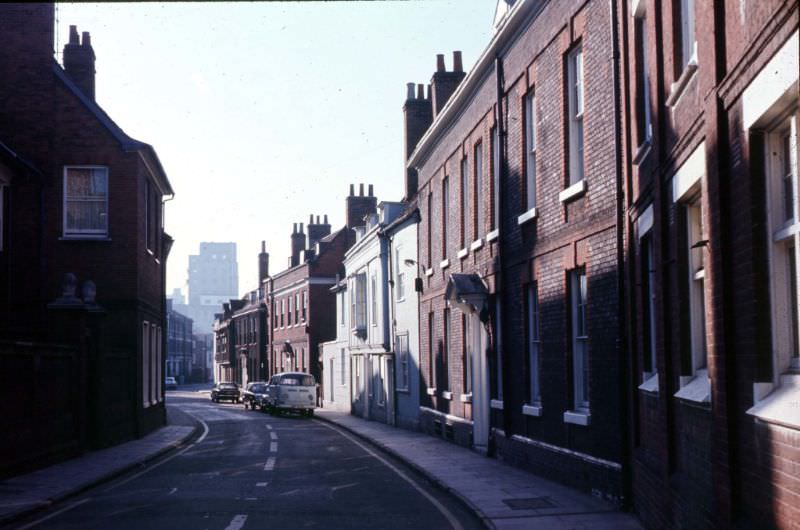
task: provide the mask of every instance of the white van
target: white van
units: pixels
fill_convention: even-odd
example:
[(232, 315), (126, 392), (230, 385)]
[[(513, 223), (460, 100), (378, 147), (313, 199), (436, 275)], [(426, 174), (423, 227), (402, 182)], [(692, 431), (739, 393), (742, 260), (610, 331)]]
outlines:
[(316, 399), (317, 385), (313, 376), (309, 374), (300, 372), (284, 372), (276, 374), (271, 378), (267, 387), (264, 401), (267, 411), (274, 414), (284, 411), (294, 411), (310, 417), (314, 414)]

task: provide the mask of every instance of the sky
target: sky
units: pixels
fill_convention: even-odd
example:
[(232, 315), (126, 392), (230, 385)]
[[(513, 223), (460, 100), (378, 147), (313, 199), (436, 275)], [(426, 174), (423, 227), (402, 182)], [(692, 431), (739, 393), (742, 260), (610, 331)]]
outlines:
[(165, 230), (176, 240), (168, 260), (167, 293), (181, 287), (185, 297), (189, 254), (197, 254), (200, 241), (236, 241), (241, 295), (257, 287), (257, 256), (263, 239), (270, 256), (271, 274), (286, 268), (293, 222), (307, 223), (310, 214), (327, 215), (334, 231), (345, 224), (345, 200), (351, 184), (373, 184), (378, 200), (399, 201), (404, 191), (403, 106), (408, 82), (429, 83), (436, 66), (436, 54), (444, 53), (447, 69), (452, 70), (452, 50), (462, 50), (465, 70), (470, 70), (491, 39), (495, 0), (423, 0), (400, 2), (265, 2), (57, 4), (57, 56), (59, 61), (71, 24), (80, 32), (89, 31), (96, 57), (96, 100), (129, 136), (154, 145), (176, 194), (165, 206)]

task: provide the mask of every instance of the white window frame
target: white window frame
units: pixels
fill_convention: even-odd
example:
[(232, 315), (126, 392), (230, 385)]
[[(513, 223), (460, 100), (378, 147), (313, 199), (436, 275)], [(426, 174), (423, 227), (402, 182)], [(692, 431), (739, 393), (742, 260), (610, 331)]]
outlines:
[(377, 276), (375, 272), (371, 276), (371, 294), (370, 298), (371, 306), (371, 322), (372, 326), (378, 326), (378, 317), (377, 313), (378, 309), (378, 301), (377, 280)]
[[(109, 233), (109, 172), (108, 167), (104, 166), (88, 165), (70, 165), (63, 168), (62, 208), (63, 212), (62, 223), (62, 234), (64, 238), (107, 238)], [(69, 174), (70, 170), (80, 170), (101, 171), (105, 181), (105, 195), (102, 199), (82, 197), (68, 197), (67, 193)], [(70, 228), (68, 225), (69, 216), (68, 214), (70, 202), (82, 202), (80, 201), (93, 203), (96, 202), (102, 202), (104, 206), (104, 212), (105, 226), (101, 228), (84, 229)]]
[(474, 169), (475, 178), (475, 192), (474, 196), (475, 220), (475, 229), (474, 234), (475, 240), (478, 240), (485, 229), (483, 190), (483, 142), (479, 142), (473, 147), (475, 170)]
[(640, 82), (640, 88), (642, 92), (640, 102), (641, 108), (637, 109), (637, 119), (643, 120), (642, 131), (644, 132), (643, 137), (637, 139), (640, 148), (649, 143), (652, 137), (652, 129), (650, 99), (650, 83), (648, 53), (649, 44), (647, 28), (647, 21), (646, 12), (643, 8), (640, 13), (634, 13), (634, 23), (636, 28), (635, 35), (636, 40), (635, 44), (641, 51), (641, 61), (637, 61), (637, 81)]
[(142, 366), (142, 403), (144, 408), (147, 408), (151, 405), (149, 396), (150, 394), (150, 347), (151, 343), (150, 336), (150, 323), (147, 321), (142, 321), (142, 344), (141, 348)]
[(705, 287), (706, 270), (705, 265), (705, 246), (703, 242), (707, 240), (706, 231), (704, 222), (703, 199), (702, 195), (699, 195), (685, 204), (685, 209), (687, 232), (687, 248), (686, 248), (688, 268), (690, 327), (690, 345), (693, 373), (707, 368), (708, 358), (705, 311), (706, 304)]
[(492, 168), (491, 168), (493, 183), (493, 204), (492, 227), (493, 231), (498, 232), (500, 225), (500, 155), (499, 128), (496, 124), (491, 131), (492, 153)]
[(680, 0), (681, 43), (681, 71), (685, 70), (692, 62), (697, 63), (697, 49), (695, 19), (695, 4), (694, 0)]
[(340, 385), (342, 386), (346, 385), (346, 376), (345, 359), (346, 357), (345, 352), (345, 348), (340, 348)]
[(588, 413), (590, 409), (589, 366), (588, 343), (588, 323), (586, 317), (586, 308), (588, 300), (588, 279), (584, 267), (570, 271), (570, 295), (571, 301), (570, 306), (572, 322), (571, 329), (571, 336), (573, 360), (573, 398), (574, 412)]
[(396, 272), (396, 292), (397, 302), (402, 302), (405, 298), (405, 272), (402, 267), (401, 254), (401, 249), (399, 246), (395, 251), (395, 262), (396, 264), (395, 268)]
[(568, 54), (568, 115), (569, 137), (569, 188), (583, 181), (585, 176), (584, 157), (584, 104), (583, 57), (582, 46), (578, 46)]
[(449, 189), (450, 185), (449, 180), (449, 176), (446, 175), (442, 181), (441, 190), (442, 188), (442, 197), (441, 220), (442, 236), (441, 240), (442, 250), (441, 255), (443, 260), (447, 258), (448, 242), (449, 244), (448, 238), (449, 204)]
[(536, 206), (536, 179), (537, 147), (537, 127), (536, 96), (535, 91), (531, 90), (525, 97), (525, 131), (526, 153), (526, 203), (525, 212), (532, 211)]
[(540, 322), (538, 288), (538, 282), (535, 281), (528, 284), (526, 288), (527, 324), (528, 353), (529, 373), (529, 404), (535, 406), (541, 406), (540, 365)]
[(469, 211), (470, 213), (470, 184), (468, 159), (465, 157), (461, 159), (460, 165), (461, 187), (461, 199), (462, 244), (462, 248), (466, 248), (470, 242), (471, 225)]
[(352, 330), (355, 332), (363, 332), (367, 326), (367, 277), (366, 272), (362, 272), (355, 275), (353, 282), (354, 287), (352, 300)]
[(464, 373), (464, 395), (471, 395), (473, 390), (473, 346), (474, 348), (471, 325), (470, 322), (472, 317), (467, 313), (462, 314), (464, 351), (464, 364), (465, 368)]

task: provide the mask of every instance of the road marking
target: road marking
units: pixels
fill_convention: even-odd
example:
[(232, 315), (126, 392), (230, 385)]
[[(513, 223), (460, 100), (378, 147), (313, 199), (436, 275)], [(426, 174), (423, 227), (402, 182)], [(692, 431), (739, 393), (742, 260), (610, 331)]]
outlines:
[(200, 437), (196, 441), (180, 451), (156, 463), (151, 465), (146, 469), (105, 489), (104, 492), (108, 492), (141, 476), (183, 454), (202, 442), (206, 437), (209, 431), (208, 423), (197, 417), (187, 413), (202, 424), (204, 431)]
[(231, 522), (226, 528), (225, 530), (239, 530), (243, 527), (248, 516), (246, 515), (236, 515)]
[(266, 427), (268, 430), (272, 430), (273, 429), (272, 425), (268, 424), (267, 423)]
[(351, 483), (349, 484), (342, 485), (338, 486), (335, 486), (331, 488), (332, 491), (336, 491), (342, 489), (349, 488), (358, 485), (358, 483)]
[(273, 442), (270, 443), (270, 452), (273, 453), (277, 452), (278, 448), (278, 442), (273, 441)]
[(270, 432), (270, 437), (272, 440), (276, 440), (278, 438), (277, 433), (273, 432)]
[(401, 470), (347, 433), (340, 429), (319, 420), (314, 419), (313, 421), (330, 429), (338, 433), (350, 441), (381, 462), (406, 481), (433, 504), (444, 516), (450, 523), (454, 530), (464, 530), (460, 523), (450, 511), (435, 498), (423, 489), (413, 480)]
[(255, 484), (257, 485), (255, 486), (260, 487), (266, 487), (268, 484), (268, 482), (259, 482)]
[(92, 500), (91, 497), (74, 503), (73, 504), (62, 509), (57, 511), (19, 528), (19, 530), (24, 530), (38, 525), (44, 522), (65, 512)]
[(301, 489), (296, 489), (286, 492), (280, 494), (281, 496), (292, 495), (301, 492)]
[(255, 497), (246, 497), (245, 500), (248, 501), (254, 501), (259, 500)]
[(264, 471), (271, 471), (274, 469), (275, 465), (275, 457), (269, 457), (266, 462), (264, 466)]
[(167, 494), (170, 495), (171, 495), (176, 492), (178, 488), (177, 487), (173, 487), (171, 491)]

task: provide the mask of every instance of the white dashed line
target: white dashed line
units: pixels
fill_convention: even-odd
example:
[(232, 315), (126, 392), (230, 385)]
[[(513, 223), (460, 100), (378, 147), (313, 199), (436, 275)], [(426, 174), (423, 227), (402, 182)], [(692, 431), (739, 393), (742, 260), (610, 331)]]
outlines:
[(236, 515), (231, 522), (224, 530), (240, 530), (244, 525), (247, 519), (248, 515)]
[(278, 438), (277, 433), (273, 432), (270, 432), (270, 437), (272, 440), (276, 440)]
[(272, 425), (267, 424), (266, 427), (268, 430), (272, 430), (273, 426), (272, 428)]
[(275, 457), (269, 457), (266, 462), (264, 466), (264, 471), (271, 471), (274, 469), (275, 463)]
[(268, 482), (259, 482), (255, 484), (257, 485), (255, 486), (260, 487), (266, 487), (268, 484)]
[(176, 492), (178, 488), (174, 487), (173, 487), (171, 491), (167, 494), (170, 495), (171, 495)]
[(278, 448), (278, 442), (274, 441), (270, 443), (270, 452), (273, 453), (277, 452)]

